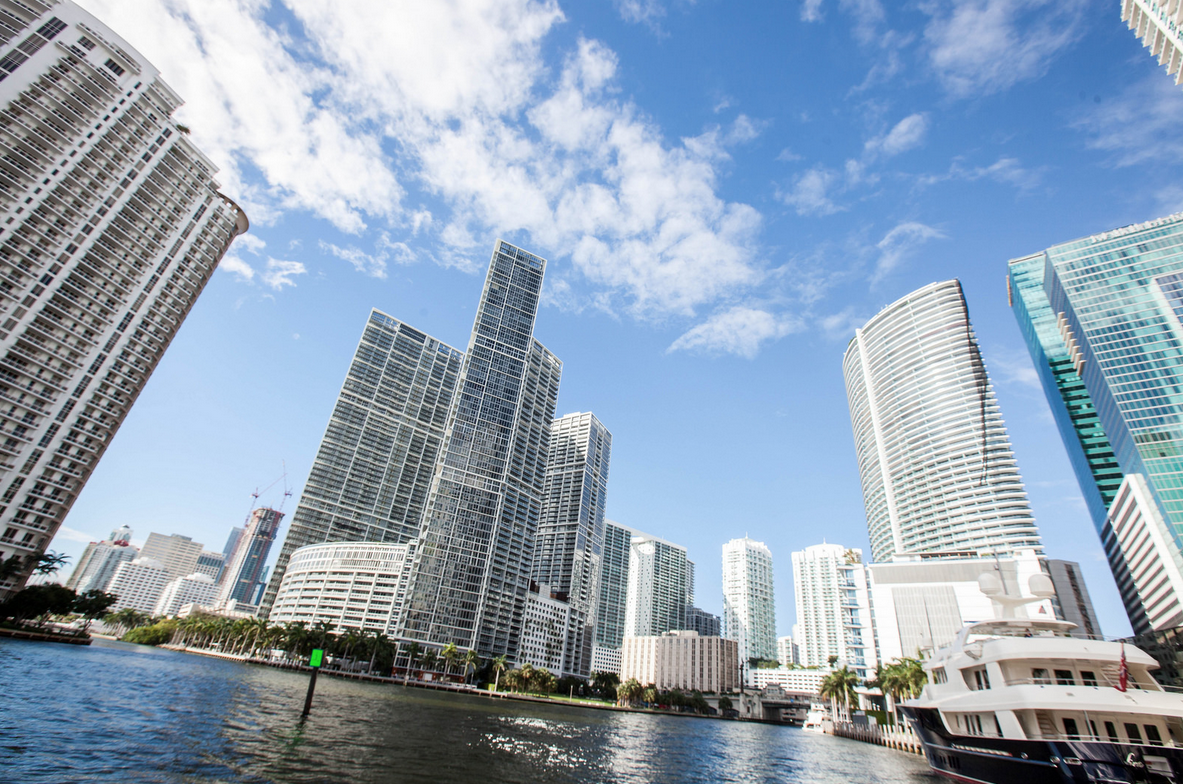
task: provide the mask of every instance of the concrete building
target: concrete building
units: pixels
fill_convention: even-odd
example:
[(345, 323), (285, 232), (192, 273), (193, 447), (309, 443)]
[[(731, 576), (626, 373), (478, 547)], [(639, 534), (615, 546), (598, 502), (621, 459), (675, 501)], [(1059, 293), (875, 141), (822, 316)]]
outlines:
[(150, 533), (140, 553), (140, 557), (154, 560), (163, 564), (168, 571), (171, 579), (186, 576), (196, 571), (198, 559), (203, 551), (204, 545), (199, 542), (194, 542), (190, 537), (176, 534), (166, 536), (158, 533)]
[(1071, 634), (1082, 639), (1104, 639), (1082, 572), (1078, 563), (1054, 559), (1048, 559), (1045, 563), (1047, 574), (1051, 579), (1056, 592), (1057, 616), (1074, 624), (1078, 627)]
[(873, 677), (879, 659), (876, 644), (866, 570), (860, 549), (850, 549), (834, 544), (821, 544), (792, 553), (797, 620), (796, 629), (802, 664), (808, 667), (830, 667), (830, 656), (854, 670), (861, 678)]
[(619, 675), (622, 663), (622, 650), (618, 648), (611, 648), (594, 646), (591, 669), (592, 673), (613, 673)]
[(1183, 5), (1177, 0), (1123, 0), (1121, 18), (1157, 59), (1170, 75), (1175, 76), (1176, 85), (1183, 84), (1183, 12)]
[[(593, 671), (596, 661), (607, 663), (619, 660), (619, 652), (623, 643), (627, 610), (629, 563), (632, 537), (644, 536), (641, 532), (606, 518), (603, 544), (599, 588), (600, 592), (597, 610), (596, 637), (593, 649)], [(600, 649), (616, 653), (596, 653)]]
[(545, 487), (546, 463), (563, 363), (533, 337), (546, 260), (499, 240), (493, 253), (450, 414), (437, 472), (432, 481), (420, 534), (414, 552), (407, 600), (400, 622), (399, 637), (437, 647), (452, 643), (486, 658), (504, 655), (516, 663), (534, 553), (534, 546)]
[(927, 285), (886, 307), (856, 332), (845, 353), (843, 367), (874, 561), (887, 562), (897, 555), (947, 553), (957, 555), (1006, 554), (1042, 547), (1002, 417), (974, 335), (960, 282), (953, 280)]
[(649, 535), (639, 534), (631, 539), (626, 605), (624, 638), (662, 635), (668, 631), (685, 629), (687, 607), (693, 605), (692, 566), (684, 547)]
[(686, 630), (696, 631), (701, 637), (714, 637), (721, 636), (721, 621), (720, 617), (696, 607), (687, 607)]
[(774, 599), (772, 555), (764, 544), (745, 537), (727, 542), (722, 549), (722, 575), (723, 597), (722, 637), (738, 642), (740, 661), (747, 662), (753, 659), (774, 659), (776, 655), (776, 625)]
[[(248, 230), (246, 214), (218, 191), (214, 168), (170, 117), (182, 101), (159, 77), (157, 69), (109, 27), (74, 3), (24, 0), (5, 4), (0, 49), (4, 78), (0, 85), (0, 145), (9, 152), (0, 197), (0, 358), (5, 369), (0, 394), (6, 401), (0, 435), (0, 560), (43, 553), (234, 237)], [(0, 581), (0, 601), (25, 584), (28, 570)]]
[(195, 573), (190, 575), (169, 581), (164, 587), (156, 602), (152, 615), (163, 617), (175, 617), (185, 605), (211, 606), (217, 595), (217, 587), (214, 579), (207, 574)]
[(789, 668), (782, 667), (778, 668), (761, 668), (753, 670), (750, 677), (752, 687), (764, 689), (771, 685), (778, 685), (787, 692), (813, 695), (818, 693), (822, 682), (831, 672), (830, 668), (813, 669)]
[(350, 629), (378, 632), (393, 636), (398, 614), (405, 595), (408, 545), (356, 542), (312, 545), (297, 549), (291, 555), (271, 611), (270, 622), (274, 624), (301, 622), (310, 627), (320, 622), (328, 622), (337, 633)]
[(283, 518), (283, 513), (270, 508), (260, 508), (252, 511), (243, 533), (236, 546), (232, 560), (225, 566), (218, 601), (224, 603), (232, 600), (240, 604), (255, 604), (257, 590), (265, 575), (265, 564)]
[[(119, 565), (132, 560), (139, 556), (139, 550), (129, 543), (131, 531), (125, 528), (126, 538), (89, 543), (83, 553), (65, 586), (81, 594), (91, 590), (106, 590)], [(115, 531), (112, 536), (123, 536), (123, 531)]]
[(194, 572), (204, 574), (210, 577), (217, 583), (219, 582), (225, 567), (225, 557), (223, 553), (207, 551), (203, 551), (199, 554)]
[(571, 604), (556, 597), (552, 587), (542, 583), (536, 592), (533, 587), (527, 597), (518, 660), (519, 664), (528, 663), (535, 667), (545, 668), (557, 677), (577, 674), (565, 669), (564, 664), (572, 658), (568, 655), (569, 631), (571, 624)]
[(595, 631), (604, 536), (604, 521), (612, 435), (592, 413), (574, 413), (557, 419), (552, 422), (546, 472), (544, 500), (536, 539), (532, 583), (548, 585), (555, 599), (567, 602), (569, 621), (561, 672), (585, 679), (590, 673)]
[[(273, 570), (259, 612), (266, 618), (293, 552), (304, 546), (332, 542), (410, 543), (417, 538), (463, 358), (463, 353), (375, 309), (370, 313), (334, 407)], [(238, 539), (234, 531), (226, 549), (229, 564)]]
[(659, 690), (679, 689), (685, 692), (719, 693), (733, 691), (739, 687), (739, 669), (738, 646), (734, 641), (716, 637), (701, 637), (694, 631), (680, 630), (667, 632), (659, 636), (626, 637), (623, 645), (620, 677), (623, 682), (633, 677), (643, 685), (653, 685)]
[[(987, 620), (996, 617), (996, 607), (992, 600), (980, 591), (978, 579), (986, 572), (998, 574), (1008, 594), (1030, 598), (1029, 581), (1032, 576), (1045, 571), (1044, 561), (1033, 551), (1026, 551), (1007, 558), (925, 558), (917, 555), (910, 559), (867, 566), (876, 639), (881, 662), (888, 663), (948, 644), (966, 624)], [(1056, 618), (1054, 602), (1048, 600), (1022, 608), (1018, 611), (1037, 618)]]
[(128, 608), (152, 615), (157, 602), (165, 587), (172, 578), (166, 566), (161, 562), (142, 556), (133, 560), (119, 564), (106, 591), (117, 596), (117, 601), (110, 607), (110, 613)]
[(782, 667), (787, 667), (800, 664), (800, 656), (798, 646), (795, 642), (792, 636), (782, 636), (777, 638), (777, 660), (781, 663)]
[[(1135, 634), (1180, 624), (1178, 584), (1161, 577), (1183, 571), (1183, 495), (1176, 489), (1183, 484), (1183, 466), (1177, 457), (1183, 450), (1183, 432), (1175, 424), (1183, 419), (1183, 266), (1183, 212), (1061, 244), (1009, 263), (1008, 294), (1093, 521), (1104, 548)], [(1125, 527), (1120, 535), (1112, 527), (1119, 518)]]

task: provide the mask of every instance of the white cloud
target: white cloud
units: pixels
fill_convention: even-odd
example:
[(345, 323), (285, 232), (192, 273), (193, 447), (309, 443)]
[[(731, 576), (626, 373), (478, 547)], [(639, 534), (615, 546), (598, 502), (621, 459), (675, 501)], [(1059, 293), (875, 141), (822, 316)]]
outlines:
[(919, 6), (932, 17), (924, 31), (931, 66), (947, 91), (956, 96), (965, 97), (1002, 91), (1019, 82), (1043, 75), (1051, 61), (1081, 35), (1083, 14), (1090, 0), (935, 0)]
[(926, 115), (919, 113), (914, 113), (898, 122), (889, 132), (881, 136), (872, 138), (865, 143), (865, 150), (870, 154), (882, 154), (886, 156), (893, 156), (914, 148), (923, 143), (928, 129), (928, 121)]
[(300, 262), (281, 260), (269, 258), (265, 269), (260, 275), (260, 279), (264, 284), (277, 291), (281, 291), (284, 286), (296, 286), (293, 276), (306, 274), (307, 270), (304, 264)]
[(642, 23), (652, 25), (667, 13), (662, 0), (614, 0), (621, 16), (625, 21), (633, 23)]
[(1115, 165), (1126, 166), (1157, 160), (1165, 160), (1175, 163), (1183, 161), (1183, 136), (1178, 132), (1183, 125), (1183, 93), (1164, 75), (1156, 72), (1147, 78), (1127, 86), (1122, 93), (1095, 106), (1074, 124), (1089, 135), (1089, 146), (1112, 154)]
[(906, 257), (929, 240), (945, 238), (945, 234), (934, 228), (918, 222), (904, 222), (891, 229), (876, 246), (880, 254), (871, 279), (872, 284), (876, 283), (899, 267)]
[(233, 249), (225, 254), (219, 263), (218, 268), (234, 274), (243, 282), (252, 282), (256, 273), (252, 266), (238, 257)]
[(990, 352), (989, 370), (991, 378), (1001, 384), (1014, 384), (1036, 390), (1041, 390), (1041, 384), (1038, 375), (1027, 352), (1018, 352), (999, 347)]
[(822, 21), (823, 17), (821, 11), (821, 7), (823, 0), (802, 0), (800, 16), (802, 21), (811, 22), (815, 22)]
[(782, 315), (775, 315), (766, 311), (743, 306), (737, 306), (717, 314), (686, 332), (671, 344), (667, 352), (684, 350), (713, 354), (734, 354), (751, 359), (755, 357), (762, 343), (802, 330), (803, 326), (800, 320)]
[(791, 148), (785, 147), (776, 157), (776, 161), (787, 162), (792, 162), (802, 160), (804, 156), (794, 153)]
[(388, 234), (384, 233), (379, 237), (374, 253), (367, 253), (354, 245), (344, 248), (322, 240), (319, 244), (322, 250), (350, 263), (357, 271), (375, 278), (382, 279), (387, 278), (387, 264), (389, 260), (397, 264), (410, 264), (416, 260), (416, 255), (405, 243), (393, 241)]
[(948, 172), (937, 175), (927, 175), (918, 179), (923, 186), (951, 180), (960, 180), (975, 181), (983, 179), (989, 179), (1000, 183), (1012, 185), (1022, 191), (1029, 191), (1037, 187), (1042, 181), (1042, 169), (1029, 169), (1023, 166), (1017, 158), (1003, 156), (988, 166), (965, 166), (961, 159), (954, 159)]
[(845, 209), (834, 203), (831, 194), (840, 181), (838, 174), (821, 166), (816, 166), (796, 178), (790, 191), (781, 195), (782, 201), (795, 208), (798, 215), (829, 215)]
[(819, 320), (819, 324), (826, 336), (833, 340), (845, 340), (853, 336), (854, 332), (869, 320), (870, 316), (862, 313), (854, 307), (850, 306), (837, 313), (823, 317)]
[(82, 543), (89, 543), (102, 540), (102, 536), (88, 533), (65, 526), (60, 526), (54, 537), (54, 541), (63, 540)]

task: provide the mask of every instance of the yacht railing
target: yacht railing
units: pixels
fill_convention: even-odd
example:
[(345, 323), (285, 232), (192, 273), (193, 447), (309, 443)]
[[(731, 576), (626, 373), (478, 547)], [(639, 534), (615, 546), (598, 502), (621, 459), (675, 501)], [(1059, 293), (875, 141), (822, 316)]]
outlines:
[[(1117, 678), (1100, 674), (1091, 681), (1059, 680), (1054, 677), (1040, 678), (1006, 678), (1005, 682), (1007, 686), (1027, 685), (1050, 686), (1063, 686), (1081, 688), (1110, 688), (1117, 689), (1119, 683)], [(1173, 686), (1165, 686), (1154, 680), (1153, 685), (1144, 685), (1131, 677), (1127, 683), (1127, 690), (1151, 692), (1164, 691), (1174, 693), (1183, 693), (1183, 687)]]

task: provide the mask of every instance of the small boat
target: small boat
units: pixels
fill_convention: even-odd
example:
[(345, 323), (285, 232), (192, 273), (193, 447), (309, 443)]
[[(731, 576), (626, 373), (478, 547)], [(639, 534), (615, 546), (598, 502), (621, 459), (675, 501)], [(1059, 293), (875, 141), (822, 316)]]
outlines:
[(831, 721), (828, 709), (823, 703), (811, 703), (810, 709), (802, 726), (802, 729), (809, 732), (815, 732), (820, 733), (824, 732), (823, 722)]
[[(936, 651), (924, 665), (929, 681), (919, 696), (900, 705), (922, 744), (929, 764), (936, 773), (953, 780), (975, 784), (1050, 784), (1117, 783), (1183, 784), (1183, 695), (1165, 690), (1150, 674), (1159, 665), (1152, 657), (1132, 645), (1071, 637), (1075, 625), (1065, 621), (1007, 617), (965, 626), (950, 645)], [(1021, 602), (1002, 599), (1013, 607)]]

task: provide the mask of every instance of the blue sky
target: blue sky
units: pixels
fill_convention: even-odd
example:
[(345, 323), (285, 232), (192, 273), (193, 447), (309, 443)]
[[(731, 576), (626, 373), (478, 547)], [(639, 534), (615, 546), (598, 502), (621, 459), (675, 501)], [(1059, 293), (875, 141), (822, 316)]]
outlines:
[[(933, 280), (960, 277), (1049, 555), (1082, 562), (1106, 634), (1129, 631), (1121, 605), (1005, 296), (1006, 261), (1056, 243), (1183, 209), (1183, 94), (1123, 25), (1117, 0), (787, 0), (783, 2), (462, 0), (418, 3), (377, 0), (82, 0), (86, 6), (146, 55), (187, 102), (177, 116), (221, 169), (220, 182), (249, 213), (253, 227), (221, 264), (51, 546), (73, 554), (115, 527), (189, 535), (216, 550), (249, 510), (252, 492), (287, 471), (298, 494), (369, 310), (375, 306), (457, 347), (465, 347), (492, 244), (499, 236), (550, 260), (536, 336), (565, 362), (558, 413), (593, 410), (614, 434), (608, 517), (686, 545), (697, 562), (698, 604), (720, 611), (720, 546), (744, 533), (766, 542), (775, 556), (779, 633), (794, 622), (790, 552), (823, 540), (867, 548), (865, 520), (841, 372), (841, 357), (853, 330), (889, 302)], [(279, 485), (261, 502), (280, 502)]]

